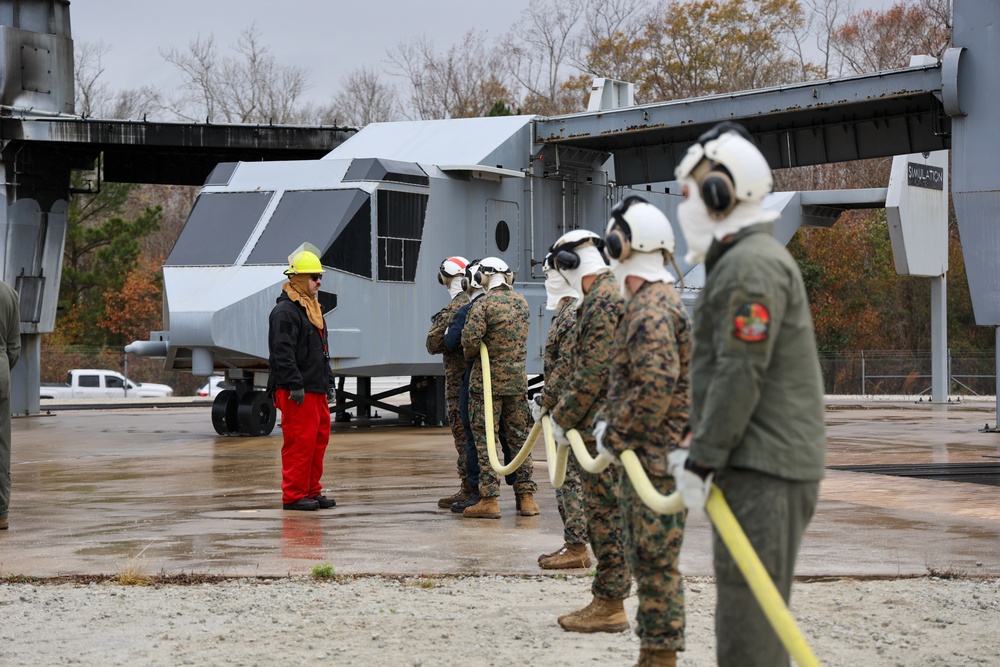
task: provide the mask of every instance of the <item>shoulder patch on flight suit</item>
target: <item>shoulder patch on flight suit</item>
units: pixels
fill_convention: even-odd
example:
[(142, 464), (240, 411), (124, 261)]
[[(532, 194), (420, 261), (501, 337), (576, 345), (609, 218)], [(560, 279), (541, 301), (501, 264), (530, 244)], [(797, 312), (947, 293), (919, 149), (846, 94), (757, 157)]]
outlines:
[(770, 321), (770, 313), (765, 305), (757, 301), (747, 301), (738, 307), (733, 318), (733, 336), (739, 340), (749, 343), (766, 341), (768, 336)]

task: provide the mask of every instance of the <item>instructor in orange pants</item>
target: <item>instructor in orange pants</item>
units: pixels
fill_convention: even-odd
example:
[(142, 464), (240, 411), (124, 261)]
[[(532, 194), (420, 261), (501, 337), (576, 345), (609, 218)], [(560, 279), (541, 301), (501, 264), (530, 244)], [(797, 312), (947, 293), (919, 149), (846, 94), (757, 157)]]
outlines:
[(284, 273), (289, 277), (269, 317), (269, 368), (268, 391), (282, 415), (282, 501), (284, 510), (315, 510), (335, 507), (336, 501), (323, 495), (321, 480), (330, 431), (330, 414), (327, 399), (329, 387), (329, 361), (328, 332), (317, 297), (325, 271), (314, 246), (305, 244), (289, 257), (289, 266)]

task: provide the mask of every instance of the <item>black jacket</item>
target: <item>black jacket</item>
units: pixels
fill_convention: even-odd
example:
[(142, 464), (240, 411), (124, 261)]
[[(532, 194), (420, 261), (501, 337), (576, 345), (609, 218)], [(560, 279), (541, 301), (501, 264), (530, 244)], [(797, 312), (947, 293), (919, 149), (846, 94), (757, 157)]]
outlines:
[(272, 394), (276, 388), (291, 390), (302, 388), (307, 392), (326, 394), (328, 388), (329, 368), (328, 333), (324, 322), (322, 334), (309, 320), (305, 308), (293, 301), (283, 290), (269, 316), (269, 368), (268, 393)]

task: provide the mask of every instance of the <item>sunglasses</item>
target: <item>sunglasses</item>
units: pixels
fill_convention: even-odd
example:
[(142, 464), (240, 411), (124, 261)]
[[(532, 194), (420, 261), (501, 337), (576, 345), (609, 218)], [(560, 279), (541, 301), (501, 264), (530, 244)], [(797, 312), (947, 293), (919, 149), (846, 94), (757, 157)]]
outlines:
[(318, 282), (322, 281), (323, 277), (322, 274), (313, 274), (309, 276), (310, 278), (313, 282)]

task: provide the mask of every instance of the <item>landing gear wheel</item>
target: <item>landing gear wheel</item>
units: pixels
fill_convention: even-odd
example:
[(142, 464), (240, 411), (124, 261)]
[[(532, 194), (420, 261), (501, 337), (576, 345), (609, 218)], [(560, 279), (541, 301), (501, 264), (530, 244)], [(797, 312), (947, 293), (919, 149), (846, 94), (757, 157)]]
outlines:
[(275, 424), (277, 411), (271, 400), (264, 391), (251, 391), (244, 395), (239, 401), (237, 413), (240, 432), (250, 436), (265, 436), (271, 433)]
[(238, 411), (239, 401), (235, 390), (228, 389), (220, 392), (216, 397), (213, 403), (212, 410), (212, 422), (216, 432), (220, 435), (231, 435), (239, 431)]

